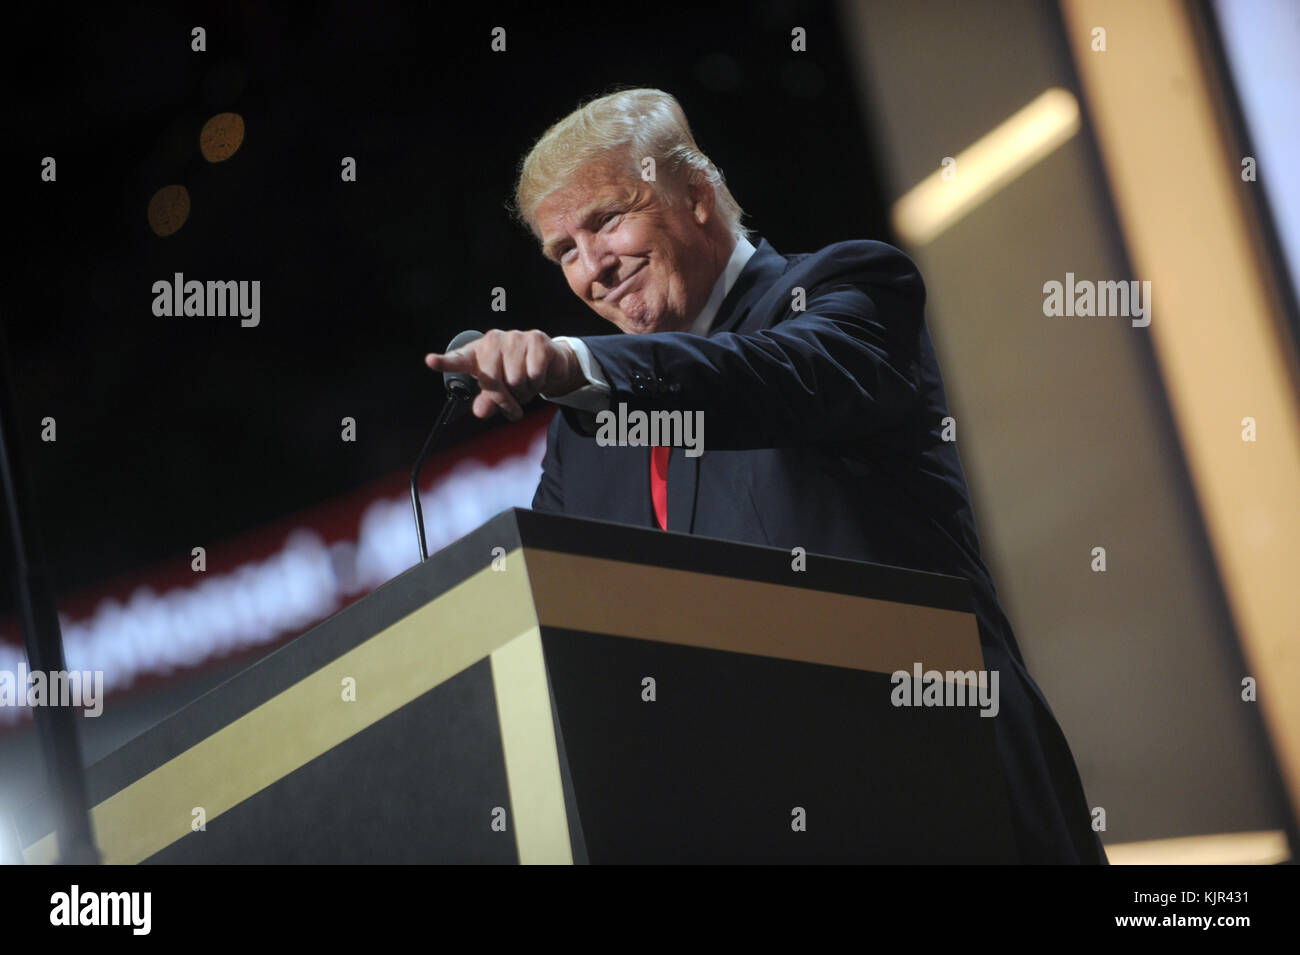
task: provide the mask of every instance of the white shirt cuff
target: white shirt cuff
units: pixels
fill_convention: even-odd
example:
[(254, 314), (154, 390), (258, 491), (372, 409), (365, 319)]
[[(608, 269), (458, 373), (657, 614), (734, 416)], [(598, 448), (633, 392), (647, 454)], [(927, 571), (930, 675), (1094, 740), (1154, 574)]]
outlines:
[(599, 364), (581, 338), (558, 336), (553, 341), (567, 343), (573, 350), (588, 384), (562, 396), (540, 395), (546, 400), (591, 412), (596, 412), (610, 409), (609, 397), (611, 388)]

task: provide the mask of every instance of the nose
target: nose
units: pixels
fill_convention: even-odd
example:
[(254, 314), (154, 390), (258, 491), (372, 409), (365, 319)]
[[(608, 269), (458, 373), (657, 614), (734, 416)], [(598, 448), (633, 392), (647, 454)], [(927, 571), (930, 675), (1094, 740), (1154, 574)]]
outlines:
[(592, 287), (599, 284), (605, 289), (598, 294), (602, 295), (612, 287), (608, 280), (616, 274), (619, 260), (617, 254), (607, 248), (598, 236), (579, 236), (575, 241), (578, 253), (579, 263), (584, 275), (584, 284), (589, 290), (590, 297), (595, 298), (598, 290)]

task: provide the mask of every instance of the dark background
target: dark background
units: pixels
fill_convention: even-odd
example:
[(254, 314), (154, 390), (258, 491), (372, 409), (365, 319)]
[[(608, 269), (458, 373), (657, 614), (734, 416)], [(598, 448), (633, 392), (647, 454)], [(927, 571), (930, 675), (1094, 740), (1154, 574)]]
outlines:
[[(109, 5), (24, 14), (10, 37), (20, 81), (6, 163), (22, 214), (12, 218), (2, 308), (24, 451), (47, 560), (60, 594), (160, 561), (189, 561), (189, 548), (238, 533), (409, 467), (442, 399), (441, 384), (421, 360), (463, 328), (540, 328), (555, 335), (614, 331), (579, 303), (506, 210), (518, 161), (545, 128), (584, 100), (619, 86), (657, 86), (679, 97), (701, 146), (723, 170), (751, 226), (783, 252), (807, 251), (846, 238), (892, 239), (835, 8), (808, 2), (722, 3), (699, 9), (623, 4), (526, 12), (489, 4), (455, 20), (438, 5), (327, 3), (299, 6), (249, 3)], [(261, 324), (242, 329), (238, 318), (154, 317), (152, 283), (180, 271), (190, 280), (261, 280)], [(209, 117), (228, 110), (244, 117), (245, 141), (231, 159), (211, 164), (199, 154), (199, 130)], [(171, 183), (187, 187), (193, 204), (186, 225), (169, 237), (155, 236), (145, 216), (150, 196)], [(791, 53), (790, 30), (807, 29), (808, 53)], [(490, 311), (492, 287), (507, 289), (509, 312)], [(41, 159), (57, 159), (58, 182), (40, 182)], [(56, 418), (58, 442), (40, 441), (40, 420)], [(191, 52), (190, 29), (207, 29), (207, 52)], [(357, 159), (357, 182), (339, 179), (343, 156)], [(357, 419), (356, 443), (340, 440), (342, 417)], [(499, 424), (464, 421), (452, 441)], [(507, 52), (491, 52), (491, 30), (507, 30)], [(8, 586), (0, 614), (13, 611)]]
[[(1150, 335), (1111, 322), (1056, 322), (1042, 316), (1042, 282), (1063, 277), (1146, 278), (1130, 257), (1077, 67), (1087, 55), (1056, 0), (847, 0), (841, 3), (622, 4), (528, 7), (318, 3), (73, 6), (5, 11), (3, 176), (6, 245), (0, 299), (39, 520), (61, 608), (86, 621), (103, 593), (120, 599), (137, 584), (189, 578), (190, 548), (209, 546), (209, 567), (238, 568), (310, 521), (294, 514), (329, 500), (393, 499), (441, 401), (441, 385), (420, 359), (464, 327), (539, 327), (553, 333), (605, 333), (505, 211), (519, 158), (552, 121), (613, 86), (657, 85), (680, 97), (701, 144), (725, 172), (753, 227), (787, 254), (861, 236), (893, 242), (879, 197), (897, 198), (1051, 87), (1069, 91), (1084, 111), (1081, 131), (929, 241), (904, 243), (927, 281), (927, 310), (987, 560), (1028, 662), (1071, 742), (1091, 805), (1109, 809), (1108, 849), (1153, 839), (1294, 829), (1257, 708), (1240, 702), (1241, 645)], [(1167, 53), (1136, 4), (1115, 6), (1110, 59), (1132, 70), (1134, 111), (1163, 102), (1166, 81), (1231, 96), (1208, 55), (1191, 65)], [(81, 729), (87, 758), (103, 756), (248, 663), (235, 654), (124, 697)], [(237, 319), (154, 318), (152, 284), (179, 271), (191, 279), (262, 281), (262, 325), (244, 330)], [(0, 812), (33, 796), (41, 765), (35, 732), (0, 733)], [(231, 160), (209, 165), (197, 149), (202, 123), (225, 110), (244, 117), (247, 138)], [(194, 203), (184, 228), (164, 240), (151, 233), (144, 210), (157, 189), (185, 185)], [(16, 640), (7, 552), (0, 552), (0, 635)], [(1086, 555), (1099, 542), (1115, 557), (1112, 573), (1092, 574)], [(59, 183), (40, 182), (41, 157), (58, 158)], [(339, 181), (341, 157), (357, 157), (359, 182)], [(190, 28), (208, 28), (208, 52), (190, 52)], [(492, 287), (508, 289), (510, 312), (490, 312)], [(39, 441), (40, 419), (58, 419), (58, 443)], [(791, 27), (807, 29), (808, 53), (790, 51)], [(340, 441), (342, 417), (358, 419), (359, 441)], [(507, 29), (507, 53), (490, 51), (492, 27)], [(467, 420), (453, 439), (501, 427)], [(1225, 454), (1241, 450), (1235, 424), (1224, 432)], [(1210, 3), (1179, 6), (1205, 21)]]

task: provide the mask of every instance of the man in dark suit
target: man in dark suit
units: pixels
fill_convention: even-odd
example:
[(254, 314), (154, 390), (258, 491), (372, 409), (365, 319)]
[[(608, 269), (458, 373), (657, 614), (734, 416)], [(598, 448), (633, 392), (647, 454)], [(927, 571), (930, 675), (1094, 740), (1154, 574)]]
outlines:
[[(426, 358), (431, 368), (472, 372), (482, 388), (473, 413), (519, 418), (524, 403), (539, 393), (562, 406), (551, 422), (543, 472), (532, 506), (541, 510), (949, 574), (970, 580), (986, 668), (1000, 675), (1000, 710), (994, 721), (1022, 862), (1105, 862), (1072, 757), (1062, 732), (1026, 668), (983, 561), (956, 444), (942, 436), (948, 414), (941, 376), (924, 322), (925, 287), (914, 265), (899, 249), (874, 241), (839, 242), (812, 254), (782, 256), (765, 239), (753, 246), (719, 172), (697, 148), (677, 101), (657, 90), (632, 90), (597, 99), (550, 128), (523, 162), (516, 207), (580, 299), (627, 334), (578, 339), (552, 338), (539, 331), (492, 331), (464, 350)], [(628, 411), (702, 413), (704, 454), (682, 447), (610, 446), (598, 439), (598, 416), (622, 405)]]

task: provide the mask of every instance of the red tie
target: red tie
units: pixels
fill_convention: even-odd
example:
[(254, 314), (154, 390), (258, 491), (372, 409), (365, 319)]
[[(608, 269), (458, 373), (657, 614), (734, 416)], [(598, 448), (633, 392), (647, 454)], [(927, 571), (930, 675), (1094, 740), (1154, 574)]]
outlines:
[(654, 446), (652, 450), (651, 463), (651, 480), (652, 500), (656, 519), (660, 528), (666, 530), (667, 518), (667, 478), (670, 450), (669, 446)]

